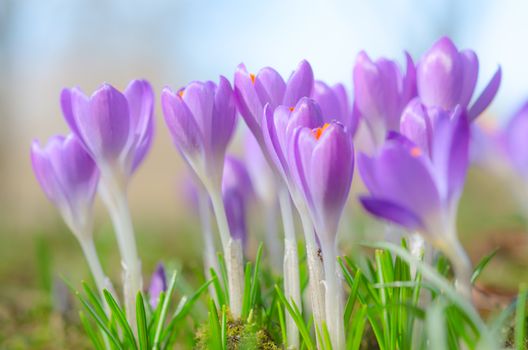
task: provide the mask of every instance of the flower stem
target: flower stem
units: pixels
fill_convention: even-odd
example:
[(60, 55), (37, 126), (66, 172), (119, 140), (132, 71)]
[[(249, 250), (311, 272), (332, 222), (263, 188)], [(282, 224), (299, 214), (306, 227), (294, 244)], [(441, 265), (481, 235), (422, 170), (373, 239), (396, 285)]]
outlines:
[[(309, 273), (309, 284), (311, 303), (316, 329), (322, 330), (322, 326), (325, 319), (325, 294), (323, 282), (324, 279), (323, 264), (321, 256), (321, 252), (316, 243), (314, 229), (311, 221), (307, 213), (299, 211), (304, 233), (306, 245), (306, 255)], [(317, 337), (319, 332), (315, 332)]]
[(472, 288), (471, 284), (472, 268), (471, 262), (465, 250), (457, 238), (450, 240), (450, 242), (447, 249), (444, 249), (444, 253), (448, 257), (452, 264), (455, 278), (455, 285), (458, 292), (472, 303)]
[(233, 316), (236, 318), (240, 317), (242, 309), (243, 287), (243, 280), (244, 276), (243, 267), (243, 257), (242, 242), (239, 240), (235, 240), (231, 237), (221, 191), (212, 189), (208, 191), (212, 202), (214, 214), (215, 214), (224, 252), (224, 256), (227, 270), (230, 310)]
[(344, 305), (344, 295), (340, 271), (337, 264), (337, 255), (335, 242), (322, 242), (324, 269), (326, 290), (325, 295), (326, 318), (326, 322), (334, 350), (341, 350), (345, 349), (344, 320)]
[(103, 301), (105, 300), (102, 290), (106, 289), (112, 293), (114, 293), (112, 284), (110, 280), (104, 273), (99, 259), (96, 251), (94, 243), (92, 238), (83, 238), (78, 240), (82, 250), (84, 254), (97, 287)]
[[(279, 201), (284, 231), (284, 260), (283, 264), (284, 286), (284, 294), (289, 302), (294, 302), (297, 307), (301, 310), (301, 299), (300, 286), (299, 265), (297, 243), (295, 235), (295, 229), (293, 219), (293, 215), (290, 196), (287, 187), (283, 186), (279, 192)], [(286, 324), (287, 346), (295, 349), (299, 348), (299, 331), (293, 318), (287, 311)]]
[(132, 329), (136, 329), (135, 308), (135, 300), (137, 292), (142, 290), (142, 286), (141, 263), (138, 256), (134, 232), (125, 189), (119, 185), (112, 176), (101, 177), (100, 187), (100, 191), (102, 199), (108, 210), (114, 227), (122, 261), (123, 273), (124, 302), (128, 322)]
[[(214, 245), (213, 231), (212, 230), (210, 216), (210, 205), (209, 196), (205, 190), (200, 186), (198, 186), (198, 207), (204, 245), (204, 269), (205, 275), (208, 280), (212, 277), (210, 272), (210, 268), (219, 273), (220, 271)], [(209, 287), (210, 293), (214, 298), (217, 303), (216, 294), (212, 283)]]
[[(265, 238), (266, 246), (268, 251), (269, 259), (271, 266), (274, 272), (279, 273), (282, 267), (282, 262), (280, 258), (282, 256), (281, 245), (279, 234), (277, 227), (277, 222), (278, 204), (276, 200), (271, 203), (264, 203), (265, 208), (266, 212), (266, 221), (265, 225), (266, 227)], [(286, 231), (285, 226), (284, 229)]]

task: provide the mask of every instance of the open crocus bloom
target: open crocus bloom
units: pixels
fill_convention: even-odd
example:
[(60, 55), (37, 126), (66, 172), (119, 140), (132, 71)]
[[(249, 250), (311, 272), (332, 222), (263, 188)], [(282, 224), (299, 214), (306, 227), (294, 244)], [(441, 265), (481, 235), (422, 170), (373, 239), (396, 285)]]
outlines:
[[(58, 208), (66, 223), (75, 235), (79, 238), (90, 238), (92, 233), (92, 209), (94, 197), (96, 192), (99, 178), (99, 172), (94, 162), (90, 156), (84, 149), (79, 140), (73, 134), (66, 137), (56, 136), (51, 139), (43, 150), (36, 140), (31, 147), (31, 160), (36, 177), (49, 200)], [(87, 235), (90, 237), (82, 237)]]
[(406, 105), (416, 94), (416, 74), (414, 64), (410, 56), (406, 53), (407, 68), (404, 74), (395, 61), (381, 58), (373, 62), (365, 52), (360, 52), (356, 60), (353, 72), (354, 98), (354, 107), (367, 125), (371, 134), (373, 143), (376, 148), (380, 147), (389, 131), (399, 131), (400, 114)]
[(307, 61), (303, 60), (299, 64), (296, 70), (292, 73), (287, 82), (273, 68), (267, 67), (263, 68), (256, 74), (249, 73), (243, 64), (239, 65), (235, 74), (234, 81), (234, 86), (237, 105), (240, 113), (259, 144), (264, 147), (261, 128), (262, 117), (265, 105), (269, 105), (272, 111), (281, 104), (290, 107), (294, 107), (302, 97), (309, 97), (312, 92), (314, 83), (313, 72), (310, 65)]
[(474, 92), (478, 76), (478, 58), (472, 50), (465, 50), (459, 51), (449, 38), (443, 37), (434, 44), (421, 59), (417, 66), (417, 81), (418, 93), (424, 104), (430, 107), (439, 107), (450, 111), (458, 104), (463, 110), (468, 109), (468, 117), (472, 120), (483, 112), (492, 101), (498, 90), (501, 79), (501, 71), (500, 66), (483, 91), (476, 99), (472, 106), (468, 107)]
[(108, 171), (117, 172), (116, 176), (126, 184), (128, 178), (140, 165), (151, 146), (154, 129), (154, 96), (152, 88), (146, 80), (134, 80), (128, 85), (123, 94), (108, 84), (104, 84), (89, 97), (84, 94), (79, 88), (63, 89), (61, 96), (61, 105), (64, 116), (72, 131), (79, 139), (98, 165), (103, 175)]
[(168, 87), (162, 91), (162, 107), (166, 123), (173, 138), (175, 145), (196, 174), (204, 184), (211, 179), (215, 186), (220, 186), (226, 149), (235, 129), (236, 123), (236, 114), (233, 93), (230, 83), (223, 77), (221, 77), (218, 85), (213, 82), (193, 82), (176, 92), (171, 91)]
[(394, 133), (389, 136), (379, 154), (371, 158), (361, 153), (358, 160), (359, 171), (370, 195), (362, 197), (361, 201), (366, 210), (377, 216), (401, 225), (411, 230), (419, 230), (431, 241), (439, 244), (443, 237), (456, 234), (454, 229), (456, 209), (463, 186), (468, 166), (469, 128), (467, 117), (459, 112), (451, 113), (437, 113), (434, 119), (424, 116), (424, 123), (431, 125), (429, 138), (418, 132), (413, 135), (418, 143), (400, 134)]

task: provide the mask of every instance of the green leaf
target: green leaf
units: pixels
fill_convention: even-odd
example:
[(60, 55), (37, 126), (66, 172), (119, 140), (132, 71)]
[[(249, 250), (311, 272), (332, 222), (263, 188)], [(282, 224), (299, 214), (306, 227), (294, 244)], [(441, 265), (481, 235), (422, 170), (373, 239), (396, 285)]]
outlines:
[(137, 345), (136, 343), (134, 334), (126, 318), (125, 314), (118, 304), (109, 291), (105, 289), (103, 293), (111, 312), (115, 317), (117, 322), (121, 328), (128, 343), (135, 349), (137, 349)]
[(140, 350), (148, 350), (149, 348), (148, 334), (148, 330), (146, 318), (146, 315), (142, 293), (139, 291), (136, 298), (136, 312), (137, 326), (139, 345)]
[(308, 349), (314, 349), (314, 345), (310, 336), (309, 331), (306, 326), (306, 325), (302, 316), (294, 302), (290, 303), (286, 298), (280, 289), (276, 284), (275, 286), (275, 290), (278, 296), (280, 301), (286, 308), (296, 324), (299, 329), (302, 338)]
[(174, 271), (171, 277), (166, 295), (163, 301), (161, 309), (159, 318), (156, 326), (156, 330), (153, 343), (152, 350), (158, 350), (160, 347), (160, 339), (162, 331), (165, 321), (171, 297), (176, 283), (177, 271)]
[(79, 310), (79, 317), (82, 325), (95, 348), (95, 349), (99, 350), (100, 349), (104, 350), (104, 346), (102, 344), (100, 339), (90, 323), (83, 312)]
[(208, 326), (209, 334), (208, 339), (209, 347), (214, 350), (223, 350), (221, 328), (216, 306), (214, 300), (210, 299), (209, 304), (209, 315), (208, 322), (209, 328)]
[[(211, 268), (210, 273), (212, 277), (212, 282), (216, 293), (217, 301), (220, 305), (226, 305), (227, 303), (227, 297), (226, 299), (227, 294), (226, 290), (223, 287), (217, 274), (215, 270)], [(224, 285), (227, 286), (227, 284)]]
[(472, 275), (471, 280), (472, 285), (477, 279), (480, 275), (484, 269), (496, 254), (499, 250), (499, 248), (497, 248), (483, 258), (481, 260), (476, 267)]
[(76, 294), (81, 303), (85, 307), (88, 312), (98, 325), (102, 331), (108, 335), (110, 341), (119, 349), (124, 349), (124, 348), (119, 339), (108, 327), (89, 303), (81, 296), (79, 292), (76, 292)]

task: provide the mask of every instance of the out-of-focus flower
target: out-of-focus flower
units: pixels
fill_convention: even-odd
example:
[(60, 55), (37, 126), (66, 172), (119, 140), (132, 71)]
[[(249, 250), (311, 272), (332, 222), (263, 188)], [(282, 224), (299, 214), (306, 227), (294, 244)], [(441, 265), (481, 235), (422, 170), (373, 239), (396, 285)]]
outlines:
[(275, 206), (275, 202), (277, 201), (277, 194), (276, 183), (273, 172), (265, 158), (260, 147), (255, 138), (252, 134), (248, 132), (245, 138), (245, 142), (244, 161), (256, 196), (268, 206)]
[(524, 179), (528, 179), (528, 101), (511, 117), (501, 134), (501, 139), (503, 142), (503, 149), (508, 160), (517, 173)]
[(468, 115), (470, 119), (474, 119), (486, 109), (496, 94), (500, 85), (501, 77), (501, 71), (500, 66), (484, 90), (476, 99), (472, 106), (468, 107), (474, 92), (478, 76), (479, 65), (477, 55), (471, 50), (465, 50), (459, 51), (452, 41), (447, 37), (442, 37), (426, 52), (417, 65), (417, 82), (418, 94), (427, 107), (439, 107), (446, 110), (452, 110), (457, 104), (464, 110), (468, 109)]
[(221, 77), (218, 85), (213, 82), (193, 82), (175, 92), (166, 87), (162, 93), (162, 107), (166, 122), (174, 141), (175, 145), (201, 181), (207, 187), (210, 180), (216, 186), (220, 186), (226, 149), (232, 137), (236, 124), (235, 106), (232, 89), (228, 81), (223, 77)]
[(314, 82), (313, 72), (309, 63), (305, 59), (299, 63), (296, 70), (292, 73), (287, 82), (273, 68), (267, 67), (263, 68), (256, 74), (249, 73), (244, 65), (240, 64), (235, 72), (234, 87), (238, 109), (243, 118), (259, 144), (264, 148), (264, 143), (261, 128), (261, 123), (264, 109), (267, 104), (272, 111), (280, 105), (284, 105), (288, 107), (294, 107), (302, 97), (309, 97), (312, 93)]
[(156, 269), (152, 275), (149, 286), (148, 290), (149, 300), (150, 305), (154, 310), (158, 306), (159, 298), (161, 293), (166, 291), (167, 289), (166, 272), (163, 264), (159, 263), (156, 268)]
[(336, 120), (346, 127), (348, 133), (352, 136), (355, 134), (358, 125), (359, 117), (358, 113), (353, 113), (350, 105), (346, 90), (343, 84), (337, 84), (330, 86), (321, 81), (315, 81), (312, 97), (320, 106), (322, 113), (324, 122), (329, 123)]
[(49, 200), (53, 202), (60, 212), (66, 223), (75, 235), (80, 239), (87, 235), (91, 238), (92, 232), (92, 210), (94, 197), (96, 192), (99, 178), (99, 173), (93, 160), (73, 134), (66, 137), (58, 136), (51, 138), (45, 148), (41, 148), (38, 141), (34, 141), (31, 148), (31, 160), (36, 177)]
[(320, 241), (330, 244), (334, 244), (339, 220), (344, 206), (347, 200), (352, 180), (354, 165), (354, 151), (351, 139), (344, 126), (337, 122), (333, 122), (314, 129), (299, 127), (290, 141), (289, 158), (290, 168), (296, 183), (306, 202), (312, 217)]
[(102, 173), (113, 172), (115, 177), (125, 185), (129, 176), (136, 170), (143, 160), (151, 146), (154, 130), (154, 94), (152, 88), (146, 80), (134, 80), (128, 85), (123, 94), (108, 84), (104, 84), (90, 97), (86, 96), (79, 88), (63, 89), (61, 96), (61, 105), (64, 116), (73, 133), (80, 139), (85, 148), (94, 159)]
[(410, 56), (406, 54), (407, 67), (405, 74), (401, 71), (396, 62), (383, 58), (373, 61), (369, 57), (365, 52), (360, 52), (356, 60), (353, 72), (354, 98), (354, 106), (362, 119), (367, 124), (375, 149), (380, 147), (389, 131), (398, 131), (401, 113), (406, 105), (416, 94), (416, 75), (415, 66)]
[(399, 224), (412, 231), (416, 231), (448, 257), (453, 264), (461, 293), (469, 298), (471, 289), (470, 279), (471, 275), (471, 264), (457, 237), (456, 224), (456, 215), (459, 198), (462, 190), (469, 161), (469, 123), (465, 115), (457, 108), (455, 113), (442, 112), (437, 114), (433, 121), (426, 116), (432, 128), (433, 137), (427, 139), (420, 133), (414, 134), (418, 140), (429, 140), (429, 149), (424, 149), (403, 135), (396, 133), (390, 135), (378, 154), (372, 158), (360, 153), (358, 161), (359, 171), (370, 195), (361, 197), (361, 202), (366, 210), (377, 217)]
[(228, 155), (225, 162), (222, 183), (222, 189), (224, 204), (229, 225), (231, 235), (234, 239), (241, 240), (244, 246), (247, 240), (247, 228), (246, 219), (248, 203), (250, 199), (254, 196), (253, 189), (249, 175), (243, 163), (238, 159)]

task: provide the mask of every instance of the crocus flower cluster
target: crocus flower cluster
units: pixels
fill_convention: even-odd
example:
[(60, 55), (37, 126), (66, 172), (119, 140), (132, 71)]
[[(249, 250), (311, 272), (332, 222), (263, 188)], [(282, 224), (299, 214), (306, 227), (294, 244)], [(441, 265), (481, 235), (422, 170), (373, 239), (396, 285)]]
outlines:
[[(249, 234), (246, 213), (249, 203), (259, 198), (272, 218), (279, 202), (284, 234), (284, 249), (278, 249), (275, 229), (269, 230), (271, 254), (283, 251), (284, 293), (288, 301), (302, 309), (298, 254), (292, 202), (301, 219), (309, 274), (309, 295), (318, 338), (325, 326), (334, 349), (345, 349), (344, 292), (337, 260), (339, 253), (337, 234), (341, 217), (349, 197), (355, 164), (355, 136), (365, 126), (371, 148), (357, 155), (359, 173), (368, 193), (360, 196), (360, 201), (367, 212), (422, 236), (451, 260), (460, 292), (470, 298), (471, 264), (457, 238), (456, 214), (468, 167), (471, 123), (492, 101), (500, 85), (501, 71), (497, 71), (483, 91), (472, 103), (478, 72), (478, 60), (474, 51), (457, 49), (450, 39), (442, 38), (415, 63), (407, 53), (405, 71), (394, 61), (384, 58), (373, 61), (364, 51), (358, 55), (353, 71), (354, 98), (349, 98), (343, 84), (331, 85), (316, 79), (309, 63), (303, 60), (287, 80), (269, 66), (253, 75), (242, 63), (235, 71), (233, 83), (221, 75), (218, 82), (192, 82), (176, 91), (166, 87), (161, 94), (161, 106), (168, 130), (193, 179), (203, 232), (206, 276), (211, 268), (218, 271), (210, 213), (214, 213), (227, 271), (226, 279), (230, 312), (236, 318), (242, 314), (244, 250)], [(36, 142), (32, 148), (32, 159), (36, 175), (47, 196), (57, 207), (83, 248), (100, 289), (107, 283), (91, 240), (91, 209), (96, 190), (100, 193), (114, 224), (124, 268), (124, 298), (128, 316), (133, 321), (133, 295), (142, 288), (140, 266), (126, 196), (129, 180), (150, 148), (153, 132), (154, 93), (148, 82), (139, 80), (131, 83), (122, 93), (106, 83), (89, 98), (77, 88), (63, 90), (61, 98), (62, 111), (73, 134), (66, 137), (54, 137), (44, 150)], [(505, 148), (519, 173), (526, 175), (523, 133), (527, 113), (524, 108), (511, 122)], [(237, 112), (250, 130), (244, 160), (226, 155), (237, 126)], [(149, 302), (155, 307), (159, 293), (166, 288), (165, 273), (161, 265), (152, 277)], [(286, 320), (287, 347), (299, 348), (299, 331), (291, 314)]]

